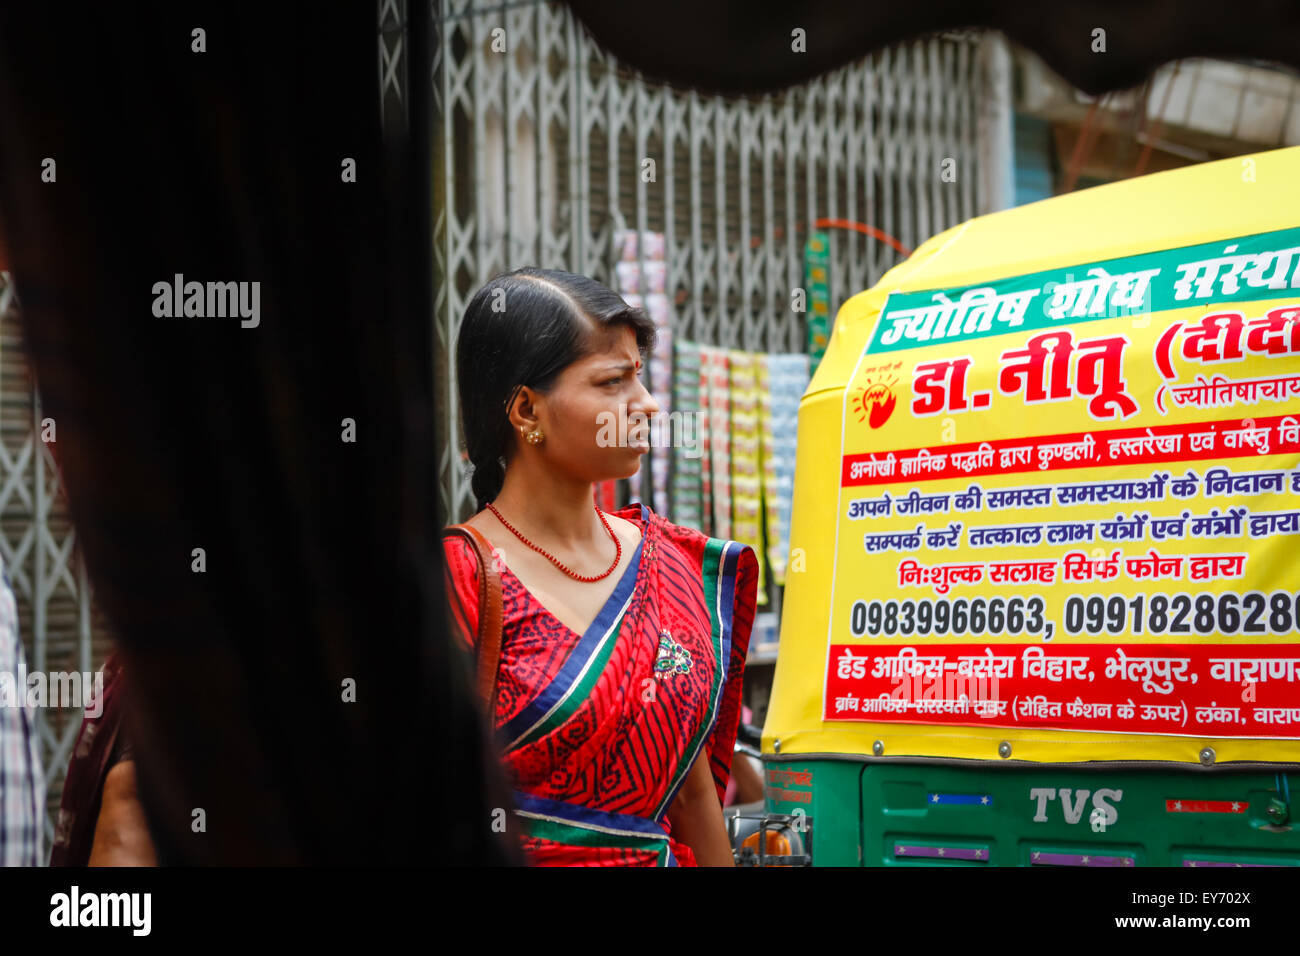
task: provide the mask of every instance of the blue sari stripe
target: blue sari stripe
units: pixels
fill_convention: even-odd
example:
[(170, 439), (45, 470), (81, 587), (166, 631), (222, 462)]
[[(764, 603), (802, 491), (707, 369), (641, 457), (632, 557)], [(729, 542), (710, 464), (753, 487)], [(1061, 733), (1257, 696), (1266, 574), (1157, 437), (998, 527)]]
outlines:
[(660, 825), (650, 818), (599, 810), (576, 804), (535, 796), (522, 791), (514, 791), (514, 798), (519, 812), (561, 822), (569, 825), (616, 835), (624, 835), (638, 839), (653, 839), (667, 841), (668, 836)]
[(507, 753), (541, 738), (567, 722), (582, 705), (602, 675), (615, 646), (623, 625), (624, 614), (620, 613), (619, 619), (610, 630), (608, 638), (601, 643), (576, 682), (572, 686), (567, 694), (558, 701), (544, 717), (515, 739), (506, 743), (504, 748)]
[(644, 541), (644, 535), (618, 584), (595, 619), (572, 650), (554, 679), (539, 692), (501, 731), (503, 738), (511, 742), (509, 748), (517, 746), (521, 738), (552, 714), (568, 697), (579, 683), (603, 646), (617, 638), (618, 625), (635, 589)]
[[(735, 605), (735, 595), (741, 550), (742, 546), (730, 541), (729, 546), (724, 554), (719, 599), (719, 615), (722, 625), (722, 652), (719, 665), (723, 668), (725, 685), (725, 675), (730, 664), (733, 620)], [(722, 690), (721, 685), (718, 693), (720, 701)]]

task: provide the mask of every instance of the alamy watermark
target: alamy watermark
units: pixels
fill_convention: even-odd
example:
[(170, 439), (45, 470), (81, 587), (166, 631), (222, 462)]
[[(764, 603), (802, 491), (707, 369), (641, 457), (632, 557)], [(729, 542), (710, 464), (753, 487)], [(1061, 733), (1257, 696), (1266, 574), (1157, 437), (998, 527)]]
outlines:
[(21, 669), (17, 672), (0, 670), (0, 707), (35, 709), (41, 707), (84, 709), (87, 717), (96, 718), (102, 715), (104, 678), (102, 670), (94, 672), (28, 671)]
[(184, 280), (183, 274), (177, 273), (171, 282), (161, 281), (154, 283), (152, 290), (154, 296), (153, 315), (160, 318), (199, 317), (240, 317), (242, 328), (256, 328), (260, 323), (260, 281), (201, 282)]
[[(966, 674), (949, 672), (924, 678), (920, 673), (894, 673), (891, 679), (892, 689), (874, 698), (847, 694), (834, 698), (835, 714), (851, 711), (861, 713), (897, 713), (974, 715), (981, 717), (991, 717), (1005, 713), (1007, 704), (999, 694), (998, 678), (995, 674), (975, 673)], [(841, 676), (865, 676), (865, 657), (851, 658), (848, 673), (841, 671)]]
[(650, 415), (640, 412), (629, 412), (625, 403), (620, 403), (617, 412), (605, 411), (597, 415), (598, 434), (597, 443), (599, 447), (627, 447), (630, 437), (645, 440), (649, 446), (683, 448), (686, 458), (699, 458), (703, 455), (702, 440), (705, 411), (685, 412), (678, 410)]

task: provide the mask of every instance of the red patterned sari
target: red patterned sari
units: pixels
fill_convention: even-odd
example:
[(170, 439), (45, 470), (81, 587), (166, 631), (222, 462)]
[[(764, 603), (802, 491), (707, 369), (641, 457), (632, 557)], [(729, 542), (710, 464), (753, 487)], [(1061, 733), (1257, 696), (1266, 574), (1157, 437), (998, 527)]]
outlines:
[[(640, 526), (643, 538), (608, 601), (583, 635), (559, 622), (506, 567), (502, 569), (503, 635), (495, 723), (507, 770), (514, 779), (515, 812), (524, 826), (524, 851), (534, 865), (696, 865), (691, 848), (673, 839), (667, 813), (696, 759), (706, 753), (721, 805), (729, 777), (740, 712), (741, 684), (756, 604), (757, 566), (753, 548), (671, 524), (642, 504), (612, 512)], [(467, 644), (477, 632), (476, 562), (467, 544), (454, 538), (445, 544), (453, 615)]]

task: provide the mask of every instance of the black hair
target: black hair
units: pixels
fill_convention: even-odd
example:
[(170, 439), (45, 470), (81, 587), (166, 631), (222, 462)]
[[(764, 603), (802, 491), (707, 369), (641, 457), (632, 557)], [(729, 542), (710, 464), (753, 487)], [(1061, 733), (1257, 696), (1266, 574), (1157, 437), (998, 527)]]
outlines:
[(499, 494), (505, 479), (505, 457), (513, 431), (507, 414), (520, 388), (525, 386), (545, 394), (565, 368), (591, 352), (595, 341), (594, 331), (624, 325), (634, 330), (638, 349), (644, 355), (653, 349), (656, 337), (654, 323), (644, 311), (632, 307), (611, 289), (588, 277), (563, 271), (525, 267), (490, 279), (469, 301), (459, 332), (456, 360), (462, 424), (467, 454), (473, 466), (472, 487), (479, 511)]

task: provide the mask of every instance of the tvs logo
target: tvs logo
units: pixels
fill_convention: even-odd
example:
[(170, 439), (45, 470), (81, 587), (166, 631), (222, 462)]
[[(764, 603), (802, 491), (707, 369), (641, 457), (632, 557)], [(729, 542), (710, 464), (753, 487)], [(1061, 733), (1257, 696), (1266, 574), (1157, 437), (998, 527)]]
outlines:
[(897, 402), (893, 389), (899, 382), (895, 377), (887, 380), (877, 380), (867, 379), (865, 385), (857, 390), (852, 403), (853, 410), (857, 415), (859, 422), (866, 421), (872, 429), (879, 429), (890, 419)]

